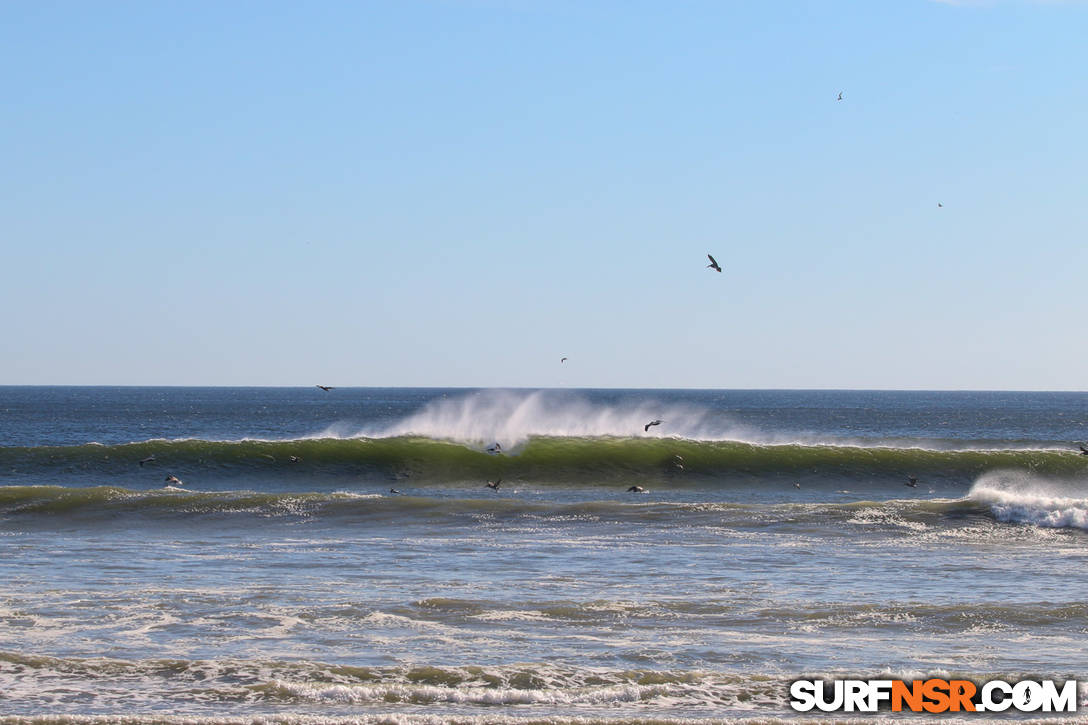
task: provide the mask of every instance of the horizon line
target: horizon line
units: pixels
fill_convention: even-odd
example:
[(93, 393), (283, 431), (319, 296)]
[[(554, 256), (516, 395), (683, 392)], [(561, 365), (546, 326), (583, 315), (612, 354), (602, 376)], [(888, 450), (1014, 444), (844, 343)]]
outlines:
[[(1018, 388), (856, 388), (830, 387), (803, 388), (789, 387), (704, 387), (696, 386), (662, 387), (596, 386), (511, 386), (435, 385), (334, 385), (333, 389), (356, 390), (483, 390), (538, 391), (543, 390), (572, 391), (612, 390), (619, 391), (692, 391), (749, 392), (909, 392), (952, 393), (970, 392), (981, 393), (1088, 393), (1088, 390), (1069, 388), (1032, 389)], [(159, 389), (163, 388), (184, 389), (205, 389), (209, 388), (228, 389), (307, 389), (317, 385), (252, 384), (248, 385), (230, 384), (121, 384), (98, 383), (94, 384), (75, 383), (47, 384), (38, 383), (20, 384), (0, 383), (0, 388), (96, 388)]]

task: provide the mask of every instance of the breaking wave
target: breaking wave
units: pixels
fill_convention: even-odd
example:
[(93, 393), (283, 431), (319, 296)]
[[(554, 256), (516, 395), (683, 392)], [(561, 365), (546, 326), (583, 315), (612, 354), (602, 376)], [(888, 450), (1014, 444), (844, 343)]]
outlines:
[(989, 473), (981, 477), (973, 486), (969, 495), (972, 500), (987, 505), (999, 521), (1053, 528), (1072, 528), (1088, 530), (1088, 481), (1075, 479), (1044, 477), (1034, 473), (1007, 470)]

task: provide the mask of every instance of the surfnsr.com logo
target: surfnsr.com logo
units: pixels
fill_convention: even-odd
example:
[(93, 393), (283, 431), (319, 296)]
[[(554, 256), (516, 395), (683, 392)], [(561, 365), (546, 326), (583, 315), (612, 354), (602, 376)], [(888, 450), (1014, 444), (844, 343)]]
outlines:
[(815, 709), (826, 712), (874, 712), (889, 707), (893, 712), (906, 711), (932, 713), (959, 712), (1001, 712), (1012, 709), (1022, 712), (1077, 712), (1077, 682), (1070, 679), (1059, 685), (1053, 680), (1025, 680), (1014, 683), (997, 680), (987, 681), (980, 686), (969, 680), (932, 679), (907, 681), (896, 680), (796, 680), (790, 686), (790, 705), (795, 711), (808, 712)]

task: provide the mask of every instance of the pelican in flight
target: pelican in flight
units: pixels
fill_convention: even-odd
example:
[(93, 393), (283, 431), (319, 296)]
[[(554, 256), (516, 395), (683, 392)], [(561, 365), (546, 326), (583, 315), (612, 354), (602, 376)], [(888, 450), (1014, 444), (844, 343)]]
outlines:
[(657, 426), (663, 423), (664, 421), (660, 419), (655, 419), (648, 423), (644, 425), (644, 432), (648, 432), (650, 427)]
[(497, 491), (500, 487), (502, 482), (501, 478), (493, 482), (489, 480), (486, 485), (489, 488)]
[(709, 268), (711, 268), (720, 273), (722, 269), (713, 256), (708, 253), (707, 255), (711, 263), (706, 266)]
[(335, 388), (331, 386), (327, 386), (319, 384), (315, 386), (326, 392), (333, 390)]
[(139, 461), (139, 464), (142, 468), (145, 464), (155, 462), (156, 460), (155, 456), (151, 455)]
[(912, 476), (908, 476), (908, 482), (902, 484), (909, 487), (916, 488), (917, 486), (917, 478)]
[(184, 485), (184, 483), (174, 475), (169, 475), (165, 478), (165, 482), (168, 484), (180, 486)]

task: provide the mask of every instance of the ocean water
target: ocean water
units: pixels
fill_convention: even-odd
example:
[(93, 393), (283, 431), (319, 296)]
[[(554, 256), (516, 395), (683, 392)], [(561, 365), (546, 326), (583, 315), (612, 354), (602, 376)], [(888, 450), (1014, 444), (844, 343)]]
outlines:
[(1088, 463), (1075, 444), (1088, 438), (1088, 393), (527, 390), (0, 387), (0, 722), (372, 722), (389, 723), (793, 721), (787, 686), (800, 677), (924, 677), (1088, 679)]

